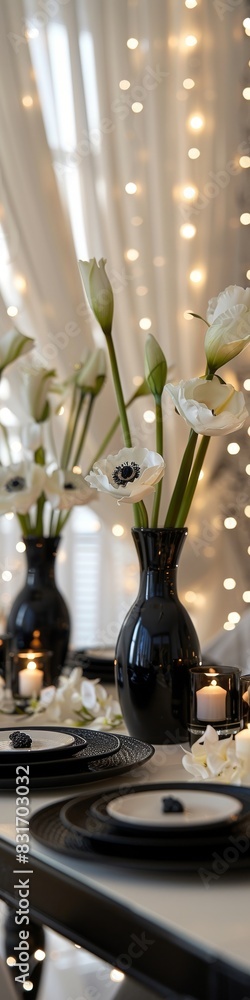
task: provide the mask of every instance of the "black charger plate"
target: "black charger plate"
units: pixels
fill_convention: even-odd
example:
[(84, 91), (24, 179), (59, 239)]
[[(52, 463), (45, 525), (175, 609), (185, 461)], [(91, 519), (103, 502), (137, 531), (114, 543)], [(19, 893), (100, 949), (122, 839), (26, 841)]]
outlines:
[[(199, 832), (188, 837), (176, 838), (176, 834), (167, 838), (151, 837), (141, 839), (140, 835), (120, 834), (112, 828), (108, 831), (107, 827), (91, 815), (90, 810), (96, 799), (96, 795), (82, 799), (82, 834), (71, 834), (62, 821), (62, 815), (70, 800), (61, 801), (44, 808), (33, 815), (30, 824), (30, 832), (42, 846), (73, 857), (105, 863), (108, 857), (109, 863), (139, 870), (181, 872), (196, 871), (200, 875), (200, 870), (205, 867), (207, 873), (213, 870), (214, 852), (225, 858), (228, 850), (228, 872), (244, 869), (250, 869), (250, 843), (249, 836), (250, 814), (250, 790), (237, 788), (237, 796), (242, 804), (245, 816), (231, 828), (211, 830), (206, 834)], [(179, 788), (187, 788), (187, 783), (166, 783), (164, 789), (170, 793)], [(231, 794), (235, 797), (235, 787), (232, 791), (226, 786), (221, 786), (217, 794)], [(245, 838), (243, 849), (237, 848), (240, 836)], [(204, 783), (192, 785), (193, 789), (204, 790)], [(206, 790), (216, 792), (217, 785), (208, 785)]]
[[(151, 745), (143, 743), (133, 738), (119, 735), (120, 749), (111, 755), (99, 757), (88, 762), (84, 756), (84, 751), (80, 752), (72, 759), (64, 761), (56, 762), (46, 760), (43, 765), (29, 765), (29, 786), (35, 790), (64, 787), (71, 785), (90, 783), (122, 774), (147, 762), (153, 755), (155, 751)], [(16, 779), (16, 770), (2, 769), (0, 771), (0, 789), (5, 791), (15, 789)], [(84, 730), (87, 740), (101, 736), (105, 738), (111, 734), (103, 734), (88, 730)]]

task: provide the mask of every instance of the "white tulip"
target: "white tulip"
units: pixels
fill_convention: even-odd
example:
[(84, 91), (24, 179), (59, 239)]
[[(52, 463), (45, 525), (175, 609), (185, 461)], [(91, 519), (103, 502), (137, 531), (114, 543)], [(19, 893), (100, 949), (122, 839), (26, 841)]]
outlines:
[(248, 414), (246, 407), (243, 393), (237, 391), (229, 384), (222, 384), (216, 375), (211, 381), (203, 378), (196, 378), (180, 382), (177, 386), (167, 382), (165, 389), (171, 396), (179, 413), (193, 429), (196, 433), (209, 436), (224, 435), (238, 430), (243, 424)]
[(246, 289), (236, 286), (230, 286), (216, 298), (211, 299), (208, 304), (207, 317), (210, 324), (205, 336), (205, 350), (208, 364), (211, 371), (215, 370), (230, 361), (246, 347), (250, 340), (250, 289)]
[(155, 486), (164, 477), (165, 463), (162, 456), (145, 448), (135, 447), (137, 448), (123, 448), (115, 455), (110, 455), (105, 459), (100, 459), (94, 466), (89, 475), (85, 477), (90, 486), (98, 491), (111, 493), (119, 502), (136, 503), (153, 491)]
[(47, 419), (50, 414), (50, 404), (48, 395), (52, 387), (54, 378), (56, 374), (55, 370), (49, 370), (43, 367), (33, 367), (26, 369), (22, 372), (22, 380), (23, 402), (26, 412), (32, 419), (38, 423), (42, 422)]
[(0, 344), (0, 373), (10, 364), (14, 361), (21, 355), (25, 354), (33, 348), (34, 342), (32, 339), (25, 336), (15, 329), (11, 329), (1, 337)]

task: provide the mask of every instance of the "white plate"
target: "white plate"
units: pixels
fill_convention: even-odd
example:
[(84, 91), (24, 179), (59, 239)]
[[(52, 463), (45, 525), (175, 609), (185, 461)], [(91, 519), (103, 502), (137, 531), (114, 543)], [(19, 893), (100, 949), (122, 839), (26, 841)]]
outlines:
[(20, 731), (32, 737), (32, 743), (30, 747), (17, 748), (12, 746), (9, 737), (18, 726), (14, 727), (9, 730), (0, 731), (0, 753), (20, 754), (30, 752), (50, 751), (66, 747), (72, 745), (74, 742), (74, 736), (69, 734), (51, 731), (45, 732), (31, 728), (22, 727)]
[[(242, 809), (242, 803), (232, 796), (204, 791), (179, 790), (173, 791), (148, 791), (125, 795), (108, 802), (106, 808), (109, 817), (117, 822), (125, 824), (132, 824), (137, 826), (186, 828), (227, 822), (235, 819)], [(184, 812), (163, 813), (163, 800), (171, 796), (183, 804)]]

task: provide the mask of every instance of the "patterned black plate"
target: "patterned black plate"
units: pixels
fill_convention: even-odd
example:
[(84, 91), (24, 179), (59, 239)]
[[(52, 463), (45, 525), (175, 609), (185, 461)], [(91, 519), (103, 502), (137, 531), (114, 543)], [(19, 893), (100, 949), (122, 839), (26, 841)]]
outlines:
[[(77, 857), (83, 860), (90, 860), (110, 863), (140, 870), (155, 871), (171, 871), (180, 872), (196, 871), (200, 880), (202, 871), (213, 874), (214, 852), (224, 858), (228, 857), (227, 872), (250, 868), (250, 842), (248, 838), (250, 813), (250, 790), (237, 788), (237, 795), (242, 803), (244, 811), (244, 818), (230, 830), (211, 831), (206, 836), (197, 832), (196, 836), (183, 837), (182, 841), (174, 836), (165, 838), (149, 837), (142, 840), (140, 836), (123, 835), (111, 828), (107, 830), (106, 826), (91, 815), (90, 810), (95, 801), (95, 795), (82, 800), (82, 833), (73, 835), (66, 827), (61, 818), (70, 800), (58, 802), (44, 808), (33, 815), (30, 824), (30, 832), (43, 846), (71, 857)], [(187, 788), (187, 783), (165, 783), (165, 790), (170, 792), (178, 786)], [(227, 786), (220, 786), (219, 794), (231, 794)], [(204, 791), (204, 783), (191, 785), (195, 789)], [(215, 792), (216, 786), (209, 783), (208, 790)], [(235, 795), (234, 787), (231, 795)], [(242, 848), (244, 837), (244, 851)]]
[[(95, 782), (104, 779), (108, 779), (128, 771), (147, 762), (154, 755), (154, 749), (151, 745), (143, 743), (133, 738), (119, 735), (120, 749), (111, 755), (87, 762), (83, 750), (70, 760), (55, 762), (46, 760), (43, 765), (39, 764), (30, 765), (30, 786), (36, 790), (43, 789), (56, 788)], [(15, 787), (15, 772), (1, 768), (0, 775), (0, 789), (9, 790)], [(99, 736), (106, 737), (112, 734), (103, 734), (84, 729), (84, 733), (88, 742)]]

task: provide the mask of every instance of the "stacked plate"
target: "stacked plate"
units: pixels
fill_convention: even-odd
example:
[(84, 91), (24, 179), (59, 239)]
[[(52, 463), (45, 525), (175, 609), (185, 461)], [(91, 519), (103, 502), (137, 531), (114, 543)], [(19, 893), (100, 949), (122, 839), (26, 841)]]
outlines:
[(83, 784), (121, 773), (147, 761), (155, 751), (151, 746), (129, 737), (117, 736), (108, 732), (103, 733), (92, 730), (58, 727), (53, 729), (49, 727), (25, 728), (20, 729), (21, 734), (26, 734), (32, 741), (30, 746), (16, 748), (11, 738), (14, 734), (14, 729), (0, 729), (0, 790), (15, 788), (16, 778), (16, 767), (18, 763), (29, 763), (29, 778), (31, 787), (37, 789), (55, 788), (75, 784)]
[(237, 789), (226, 786), (195, 784), (190, 785), (186, 783), (166, 783), (113, 788), (101, 796), (93, 795), (68, 799), (40, 810), (31, 818), (31, 832), (43, 845), (71, 856), (102, 861), (108, 858), (113, 863), (146, 870), (197, 871), (200, 877), (208, 878), (216, 874), (215, 858), (222, 861), (223, 872), (250, 866), (250, 789)]

